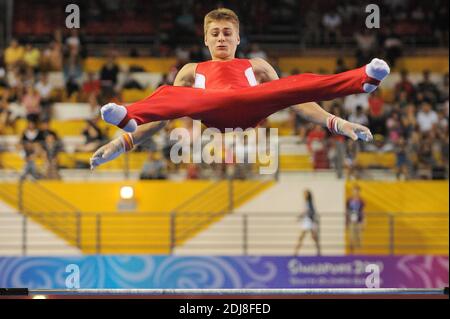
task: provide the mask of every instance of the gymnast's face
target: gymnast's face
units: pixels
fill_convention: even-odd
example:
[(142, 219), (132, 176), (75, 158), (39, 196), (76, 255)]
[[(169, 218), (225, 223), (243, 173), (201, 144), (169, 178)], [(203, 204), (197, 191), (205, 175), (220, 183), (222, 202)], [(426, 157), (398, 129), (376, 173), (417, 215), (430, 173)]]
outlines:
[(207, 30), (205, 34), (205, 44), (208, 48), (211, 54), (212, 60), (230, 60), (234, 58), (238, 44), (240, 43), (239, 33), (236, 25), (229, 21), (223, 20), (213, 21), (208, 25)]

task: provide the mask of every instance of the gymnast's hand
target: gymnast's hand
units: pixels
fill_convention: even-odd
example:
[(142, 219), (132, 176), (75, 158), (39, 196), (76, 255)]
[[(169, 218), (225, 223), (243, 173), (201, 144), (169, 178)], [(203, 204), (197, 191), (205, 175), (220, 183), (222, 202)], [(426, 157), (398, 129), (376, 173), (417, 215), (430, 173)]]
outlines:
[(346, 121), (345, 122), (342, 127), (342, 134), (351, 138), (351, 139), (356, 141), (358, 138), (366, 142), (372, 141), (373, 139), (372, 133), (370, 132), (369, 128), (359, 124)]
[(372, 133), (370, 132), (369, 128), (359, 124), (350, 122), (336, 116), (332, 116), (327, 119), (327, 126), (331, 132), (337, 134), (344, 135), (350, 138), (355, 141), (359, 139), (358, 138), (366, 142), (372, 141), (373, 139)]
[(104, 145), (97, 150), (90, 159), (90, 164), (91, 170), (100, 165), (107, 162), (111, 161), (119, 156), (123, 153), (133, 149), (134, 145), (132, 136), (130, 133), (126, 133)]

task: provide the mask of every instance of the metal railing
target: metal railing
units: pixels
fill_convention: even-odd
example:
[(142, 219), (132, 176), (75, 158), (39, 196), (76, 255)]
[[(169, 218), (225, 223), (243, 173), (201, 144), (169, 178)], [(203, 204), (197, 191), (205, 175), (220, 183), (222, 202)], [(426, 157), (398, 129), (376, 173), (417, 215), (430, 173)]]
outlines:
[(172, 211), (170, 216), (171, 220), (171, 253), (177, 244), (182, 242), (202, 230), (204, 226), (220, 218), (233, 212), (235, 206), (242, 201), (258, 192), (267, 185), (271, 181), (261, 181), (246, 190), (239, 192), (235, 192), (235, 184), (233, 179), (228, 179), (225, 184), (220, 182), (216, 182), (210, 187), (180, 205)]
[[(0, 251), (4, 254), (33, 254), (34, 249), (45, 250), (50, 254), (59, 250), (61, 245), (44, 236), (40, 242), (29, 220), (36, 221), (56, 234), (68, 244), (87, 254), (130, 253), (168, 254), (175, 253), (207, 254), (278, 255), (292, 255), (299, 236), (302, 230), (300, 214), (291, 213), (251, 213), (227, 214), (221, 225), (213, 231), (209, 231), (205, 240), (192, 240), (196, 235), (186, 238), (177, 233), (180, 222), (176, 214), (164, 213), (87, 213), (74, 215), (67, 213), (31, 213), (23, 216), (12, 213), (0, 213)], [(433, 254), (448, 255), (448, 213), (408, 214), (367, 214), (367, 225), (361, 229), (361, 242), (359, 247), (350, 250), (349, 229), (342, 214), (321, 214), (319, 224), (319, 241), (323, 255), (362, 254), (392, 255), (397, 254)], [(314, 242), (310, 239), (305, 241), (300, 253), (315, 254)], [(190, 214), (190, 219), (184, 219), (183, 223), (196, 224), (196, 214)]]

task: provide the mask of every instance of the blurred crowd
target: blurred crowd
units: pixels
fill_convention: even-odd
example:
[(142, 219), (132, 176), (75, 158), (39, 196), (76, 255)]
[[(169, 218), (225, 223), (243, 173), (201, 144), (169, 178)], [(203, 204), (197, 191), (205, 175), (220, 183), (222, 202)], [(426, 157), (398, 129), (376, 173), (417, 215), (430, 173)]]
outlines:
[[(369, 152), (379, 154), (395, 153), (395, 172), (398, 179), (443, 179), (448, 178), (449, 158), (448, 152), (449, 146), (449, 133), (448, 129), (449, 113), (449, 76), (446, 72), (441, 78), (435, 81), (431, 80), (430, 71), (424, 70), (420, 81), (415, 84), (410, 81), (408, 71), (402, 70), (399, 81), (395, 85), (393, 101), (386, 101), (383, 97), (382, 90), (378, 89), (371, 94), (352, 95), (345, 98), (323, 103), (323, 107), (331, 113), (353, 122), (369, 127), (375, 139), (372, 143), (366, 143), (359, 140), (355, 142), (340, 136), (331, 136), (325, 128), (305, 122), (293, 108), (291, 112), (291, 118), (296, 132), (299, 136), (301, 141), (306, 144), (313, 155), (315, 168), (336, 168), (340, 177), (347, 169), (347, 177), (352, 178), (364, 178), (364, 167), (358, 163), (357, 157), (360, 152)], [(383, 168), (383, 163), (371, 163), (372, 168)]]

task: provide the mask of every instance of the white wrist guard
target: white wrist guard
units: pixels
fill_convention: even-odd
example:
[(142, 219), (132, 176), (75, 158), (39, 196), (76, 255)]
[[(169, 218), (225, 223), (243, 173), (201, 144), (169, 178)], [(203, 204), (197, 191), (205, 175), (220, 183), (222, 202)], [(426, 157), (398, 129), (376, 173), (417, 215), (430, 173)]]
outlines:
[(327, 127), (330, 132), (334, 134), (343, 134), (342, 131), (342, 127), (345, 122), (345, 120), (334, 115), (327, 118)]
[(131, 133), (126, 133), (121, 136), (121, 141), (123, 146), (124, 152), (127, 152), (133, 149), (134, 147), (134, 141)]

